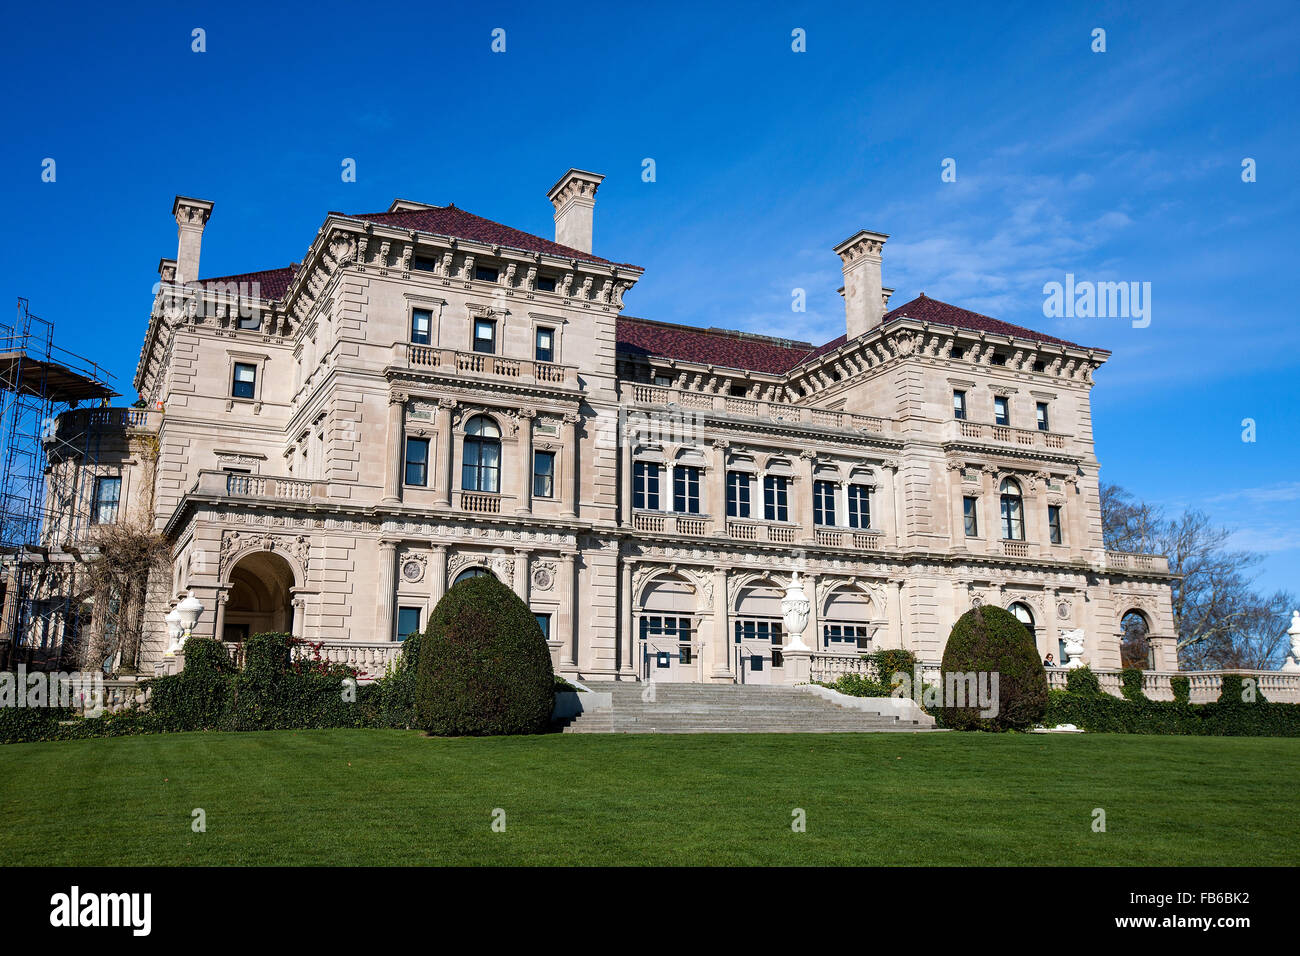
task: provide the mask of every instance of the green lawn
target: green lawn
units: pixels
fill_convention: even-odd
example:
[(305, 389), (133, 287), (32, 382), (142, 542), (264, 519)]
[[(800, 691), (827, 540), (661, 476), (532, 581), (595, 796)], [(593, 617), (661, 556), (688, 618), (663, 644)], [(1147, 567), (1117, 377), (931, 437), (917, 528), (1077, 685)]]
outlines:
[[(531, 738), (427, 739), (414, 731), (320, 731), (171, 735), (0, 746), (0, 865), (189, 864), (984, 864), (1178, 865), (1297, 864), (1300, 850), (1294, 839), (1295, 792), (1300, 780), (1300, 739), (965, 734), (622, 736), (555, 735)], [(791, 832), (792, 809), (807, 811), (807, 833)], [(206, 810), (207, 832), (191, 832), (192, 809)], [(1092, 832), (1093, 809), (1105, 809), (1107, 833)], [(505, 833), (490, 828), (494, 807), (506, 810)]]

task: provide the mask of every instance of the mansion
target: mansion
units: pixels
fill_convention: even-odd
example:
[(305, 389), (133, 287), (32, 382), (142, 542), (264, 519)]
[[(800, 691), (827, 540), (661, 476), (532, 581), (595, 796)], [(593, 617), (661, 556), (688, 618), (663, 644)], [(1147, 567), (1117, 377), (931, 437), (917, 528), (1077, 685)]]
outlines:
[[(577, 679), (764, 683), (785, 681), (781, 597), (796, 570), (812, 605), (804, 640), (814, 649), (813, 674), (832, 674), (870, 650), (900, 647), (937, 662), (953, 622), (977, 600), (1011, 609), (1060, 662), (1065, 631), (1084, 631), (1085, 662), (1118, 668), (1123, 618), (1137, 612), (1146, 624), (1154, 669), (1177, 670), (1169, 572), (1165, 558), (1104, 550), (1089, 395), (1107, 354), (922, 296), (891, 308), (881, 269), (887, 235), (861, 230), (832, 249), (842, 262), (845, 334), (822, 345), (624, 315), (625, 301), (643, 269), (593, 254), (593, 218), (601, 175), (571, 169), (552, 188), (554, 240), (528, 234), (457, 208), (396, 199), (385, 212), (327, 215), (298, 263), (239, 275), (200, 279), (200, 251), (213, 202), (177, 196), (178, 253), (163, 261), (134, 382), (145, 407), (67, 411), (57, 424), (62, 434), (95, 429), (104, 449), (83, 481), (93, 492), (92, 523), (136, 522), (165, 534), (173, 560), (145, 630), (141, 664), (161, 666), (171, 645), (163, 615), (189, 594), (204, 605), (194, 633), (236, 643), (259, 631), (288, 630), (374, 677), (458, 579), (488, 573), (509, 584), (539, 619), (559, 672)], [(91, 467), (70, 457), (51, 468)]]

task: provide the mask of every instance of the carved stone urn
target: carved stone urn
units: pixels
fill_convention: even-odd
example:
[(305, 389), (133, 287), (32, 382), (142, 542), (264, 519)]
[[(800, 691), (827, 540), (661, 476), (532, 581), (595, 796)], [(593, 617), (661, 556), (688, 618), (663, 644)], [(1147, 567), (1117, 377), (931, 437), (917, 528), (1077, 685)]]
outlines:
[(1084, 650), (1084, 630), (1080, 628), (1064, 632), (1062, 636), (1064, 643), (1064, 651), (1070, 660), (1062, 665), (1066, 668), (1073, 669), (1085, 666), (1082, 657)]
[(1291, 652), (1282, 669), (1288, 671), (1300, 671), (1300, 610), (1293, 610), (1291, 625), (1287, 632), (1290, 639), (1290, 646)]
[(787, 638), (783, 648), (786, 652), (793, 651), (808, 651), (812, 650), (802, 641), (802, 634), (807, 627), (811, 605), (799, 579), (798, 572), (796, 571), (789, 586), (785, 590), (785, 596), (781, 603), (785, 633)]

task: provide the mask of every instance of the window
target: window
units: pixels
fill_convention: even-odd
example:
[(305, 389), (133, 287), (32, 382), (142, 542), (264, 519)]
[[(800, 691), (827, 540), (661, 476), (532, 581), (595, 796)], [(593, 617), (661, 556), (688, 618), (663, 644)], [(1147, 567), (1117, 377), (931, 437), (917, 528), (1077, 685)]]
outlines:
[(677, 466), (674, 470), (673, 495), (673, 510), (680, 513), (696, 514), (700, 513), (700, 468), (690, 466)]
[(728, 472), (727, 479), (727, 517), (749, 518), (751, 514), (751, 476), (745, 472)]
[(499, 270), (492, 267), (480, 266), (476, 266), (475, 271), (475, 280), (497, 283), (499, 276)]
[(977, 498), (968, 496), (963, 498), (963, 512), (965, 535), (968, 537), (979, 537), (977, 506)]
[(954, 390), (953, 395), (953, 414), (955, 419), (964, 421), (967, 417), (966, 398), (966, 391), (958, 390)]
[(499, 494), (501, 454), (500, 430), (494, 421), (486, 416), (478, 415), (470, 419), (466, 426), (466, 435), (463, 448), (462, 490)]
[(827, 481), (815, 481), (813, 495), (814, 511), (814, 523), (818, 525), (827, 525), (832, 526), (836, 525), (835, 504), (835, 483)]
[(495, 332), (496, 324), (493, 319), (475, 319), (474, 326), (474, 332), (473, 351), (482, 353), (495, 354)]
[(480, 567), (470, 567), (459, 573), (453, 581), (453, 586), (462, 582), (476, 577), (485, 576), (494, 576), (486, 568)]
[(827, 650), (848, 650), (869, 651), (872, 627), (865, 625), (843, 624), (826, 624), (823, 628), (824, 643)]
[(554, 361), (554, 329), (546, 327), (540, 327), (536, 329), (535, 354), (535, 360), (549, 363)]
[(436, 259), (428, 257), (423, 257), (417, 256), (413, 258), (411, 265), (414, 271), (435, 272), (437, 265)]
[(1002, 481), (1000, 485), (1002, 528), (1002, 537), (1007, 540), (1024, 540), (1024, 528), (1021, 490), (1019, 484), (1014, 479), (1008, 478)]
[(1049, 531), (1049, 543), (1058, 545), (1062, 543), (1061, 507), (1056, 505), (1049, 505), (1047, 510)]
[[(658, 638), (657, 644), (662, 647), (662, 641), (676, 641), (678, 645), (678, 659), (681, 664), (688, 664), (692, 662), (692, 653), (691, 640), (692, 632), (690, 618), (684, 617), (653, 615), (641, 616), (640, 635), (642, 641), (648, 641)], [(670, 652), (656, 651), (659, 661), (656, 666), (665, 667), (669, 666)]]
[(428, 345), (431, 341), (431, 311), (426, 309), (413, 309), (412, 314), (410, 339), (412, 344)]
[(1048, 406), (1046, 402), (1039, 402), (1036, 404), (1037, 424), (1038, 430), (1045, 432), (1049, 430), (1049, 421)]
[(764, 514), (765, 520), (774, 521), (788, 521), (787, 477), (781, 476), (770, 476), (764, 476)]
[(533, 496), (539, 498), (554, 498), (555, 452), (539, 451), (534, 453), (533, 484)]
[(538, 291), (554, 292), (556, 288), (556, 278), (549, 276), (538, 275), (536, 279), (536, 287)]
[(258, 313), (245, 314), (241, 312), (237, 319), (236, 327), (241, 330), (258, 330), (261, 326), (261, 317)]
[(863, 485), (853, 484), (848, 487), (848, 507), (849, 527), (854, 528), (869, 529), (871, 525), (870, 520), (870, 487)]
[(234, 366), (231, 396), (236, 398), (247, 399), (255, 399), (257, 368), (254, 364), (237, 362)]
[(420, 632), (422, 611), (421, 607), (407, 606), (398, 607), (396, 641), (404, 641), (408, 636)]
[(543, 639), (549, 641), (551, 638), (551, 615), (548, 613), (535, 613), (534, 616), (542, 633)]
[(1009, 425), (1009, 411), (1008, 398), (1001, 396), (994, 397), (994, 404), (995, 424), (999, 426), (1005, 426)]
[(634, 466), (634, 479), (633, 508), (647, 510), (660, 510), (660, 466), (656, 463), (636, 462)]
[(1035, 634), (1034, 616), (1028, 606), (1023, 603), (1015, 602), (1006, 609), (1011, 612), (1016, 619), (1022, 623), (1028, 631), (1032, 638)]
[(991, 364), (995, 366), (1006, 366), (1007, 356), (1003, 353), (995, 353), (991, 356)]
[(408, 437), (406, 441), (406, 449), (404, 475), (405, 485), (425, 487), (428, 483), (429, 438)]
[(740, 644), (744, 640), (753, 640), (768, 641), (775, 646), (781, 646), (783, 642), (783, 623), (779, 620), (757, 619), (737, 619), (734, 624), (734, 637), (735, 643)]
[(116, 524), (120, 498), (121, 478), (117, 476), (102, 476), (95, 479), (92, 524)]
[(734, 383), (730, 385), (729, 394), (734, 397), (745, 397), (749, 391), (748, 386), (738, 383)]
[(672, 376), (656, 374), (653, 379), (653, 384), (658, 387), (672, 387), (673, 383)]

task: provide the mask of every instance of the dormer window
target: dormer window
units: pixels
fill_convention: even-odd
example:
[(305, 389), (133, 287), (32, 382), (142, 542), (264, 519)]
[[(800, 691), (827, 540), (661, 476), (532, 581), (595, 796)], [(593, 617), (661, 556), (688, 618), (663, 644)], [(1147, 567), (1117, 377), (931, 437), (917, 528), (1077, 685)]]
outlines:
[(671, 376), (664, 374), (655, 374), (653, 378), (653, 384), (657, 387), (672, 387), (673, 381)]
[(1006, 366), (1007, 355), (1000, 353), (994, 353), (991, 358), (991, 364), (995, 366)]
[(539, 275), (536, 279), (536, 287), (538, 291), (550, 292), (554, 292), (556, 288), (556, 277)]
[(745, 384), (733, 383), (730, 387), (730, 396), (744, 398), (748, 393), (748, 388)]
[(475, 271), (475, 280), (496, 283), (499, 277), (499, 272), (496, 268), (484, 266), (476, 266)]
[(412, 261), (411, 265), (412, 271), (435, 272), (437, 267), (437, 260), (433, 258), (416, 256)]

